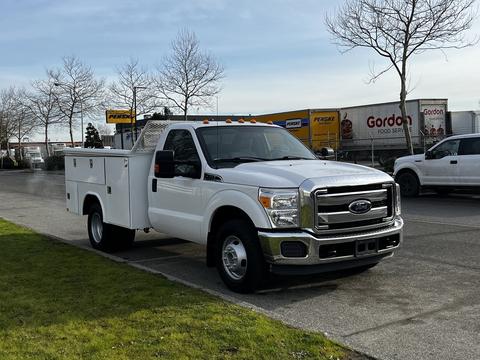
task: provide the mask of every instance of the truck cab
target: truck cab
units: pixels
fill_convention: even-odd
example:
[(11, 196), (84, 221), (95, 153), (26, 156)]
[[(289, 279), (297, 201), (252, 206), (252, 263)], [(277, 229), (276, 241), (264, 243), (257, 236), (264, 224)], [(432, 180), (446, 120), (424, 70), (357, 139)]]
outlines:
[(438, 143), (429, 149), (426, 153), (398, 158), (395, 162), (394, 169), (394, 174), (396, 181), (401, 185), (401, 193), (408, 197), (417, 196), (422, 188), (431, 188), (441, 194), (445, 194), (455, 189), (462, 188), (476, 188), (480, 187), (480, 134), (469, 134), (449, 137)]
[[(67, 168), (75, 157), (94, 157), (96, 150), (66, 150), (66, 169), (67, 188), (76, 194), (70, 208), (89, 216), (89, 234), (93, 246), (101, 249), (115, 241), (114, 233), (120, 234), (122, 228), (129, 232), (121, 236), (131, 238), (132, 231), (146, 227), (175, 237), (205, 245), (207, 249), (207, 266), (216, 266), (222, 279), (230, 289), (240, 292), (250, 292), (261, 286), (268, 273), (287, 274), (307, 274), (351, 268), (368, 268), (391, 256), (401, 243), (403, 223), (401, 218), (399, 191), (393, 179), (385, 173), (366, 167), (318, 159), (312, 152), (286, 130), (276, 125), (240, 122), (183, 122), (171, 123), (162, 130), (159, 138), (153, 135), (158, 122), (150, 122), (131, 151), (121, 150), (101, 150), (96, 152), (103, 157), (105, 179), (101, 178), (91, 187), (83, 184), (90, 176), (82, 172), (82, 185)], [(120, 197), (127, 193), (123, 201), (112, 199), (113, 193)], [(104, 232), (105, 227), (110, 229), (113, 218), (115, 231)], [(101, 205), (116, 200), (116, 206)], [(122, 178), (129, 179), (125, 185), (120, 184)], [(76, 164), (90, 164), (88, 160)], [(118, 159), (115, 165), (110, 157)], [(84, 205), (87, 195), (90, 203)], [(100, 197), (97, 204), (94, 196)]]

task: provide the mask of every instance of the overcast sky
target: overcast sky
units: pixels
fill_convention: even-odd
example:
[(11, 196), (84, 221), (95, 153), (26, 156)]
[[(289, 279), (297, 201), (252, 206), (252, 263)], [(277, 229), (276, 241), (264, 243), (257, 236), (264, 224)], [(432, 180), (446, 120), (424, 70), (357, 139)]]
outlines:
[[(342, 55), (332, 43), (323, 23), (325, 13), (333, 10), (342, 1), (296, 0), (231, 1), (221, 0), (135, 0), (3, 0), (0, 15), (0, 88), (16, 85), (28, 85), (31, 80), (44, 77), (45, 69), (60, 64), (62, 56), (75, 55), (94, 68), (98, 76), (113, 79), (116, 68), (132, 57), (138, 58), (141, 63), (153, 68), (168, 51), (170, 42), (180, 28), (187, 27), (196, 33), (203, 48), (213, 53), (226, 67), (226, 77), (223, 81), (223, 90), (219, 96), (219, 114), (254, 114), (308, 108), (339, 107), (397, 100), (399, 91), (397, 75), (392, 71), (373, 84), (368, 84), (369, 65), (382, 66), (381, 60), (368, 50), (355, 50)], [(414, 89), (408, 98), (448, 98), (450, 110), (476, 110), (480, 108), (480, 73), (479, 68), (480, 50), (478, 46), (456, 51), (426, 53), (413, 59), (411, 66), (411, 85)], [(478, 20), (471, 34), (480, 34), (480, 25)], [(214, 113), (215, 109), (200, 111)]]

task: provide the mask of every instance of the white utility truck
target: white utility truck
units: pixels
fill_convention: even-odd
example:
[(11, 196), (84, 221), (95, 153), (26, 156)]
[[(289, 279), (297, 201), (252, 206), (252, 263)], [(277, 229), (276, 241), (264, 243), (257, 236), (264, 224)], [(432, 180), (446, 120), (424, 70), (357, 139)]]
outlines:
[(410, 197), (417, 196), (422, 188), (428, 188), (433, 189), (441, 194), (446, 194), (451, 191), (457, 189), (474, 189), (478, 190), (480, 187), (480, 133), (475, 134), (470, 134), (453, 136), (443, 140), (432, 147), (424, 154), (420, 154), (402, 157), (397, 159), (394, 166), (394, 175), (401, 188), (402, 195)]
[(285, 129), (271, 124), (228, 120), (224, 122), (183, 122), (149, 121), (132, 150), (78, 149), (65, 149), (65, 155), (67, 209), (74, 214), (88, 215), (88, 232), (92, 247), (106, 251), (132, 244), (136, 230), (151, 228), (174, 237), (206, 245), (207, 266), (216, 266), (222, 279), (231, 290), (247, 293), (258, 288), (269, 272), (280, 274), (307, 274), (351, 268), (366, 269), (391, 256), (401, 243), (403, 222), (400, 216), (399, 188), (388, 174), (367, 167), (318, 159), (311, 151)]

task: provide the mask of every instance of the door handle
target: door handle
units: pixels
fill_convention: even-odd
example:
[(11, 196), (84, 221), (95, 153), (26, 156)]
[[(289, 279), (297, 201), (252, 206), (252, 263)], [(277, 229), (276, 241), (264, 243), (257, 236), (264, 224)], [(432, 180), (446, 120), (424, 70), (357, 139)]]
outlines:
[(152, 179), (152, 192), (157, 192), (157, 179)]
[(452, 160), (451, 159), (450, 164), (456, 164), (459, 162), (456, 160)]

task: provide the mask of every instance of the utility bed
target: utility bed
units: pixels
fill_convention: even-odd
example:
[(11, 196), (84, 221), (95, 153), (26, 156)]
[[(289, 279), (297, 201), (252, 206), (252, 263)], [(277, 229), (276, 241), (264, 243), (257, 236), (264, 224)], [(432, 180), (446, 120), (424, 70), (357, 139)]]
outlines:
[(132, 150), (108, 149), (74, 149), (68, 148), (64, 150), (65, 158), (66, 198), (67, 210), (75, 214), (86, 215), (84, 207), (86, 197), (90, 194), (98, 194), (104, 216), (103, 222), (131, 229), (143, 229), (151, 227), (148, 215), (148, 203), (147, 184), (150, 166), (154, 150), (159, 137), (170, 121), (151, 121), (141, 134)]

